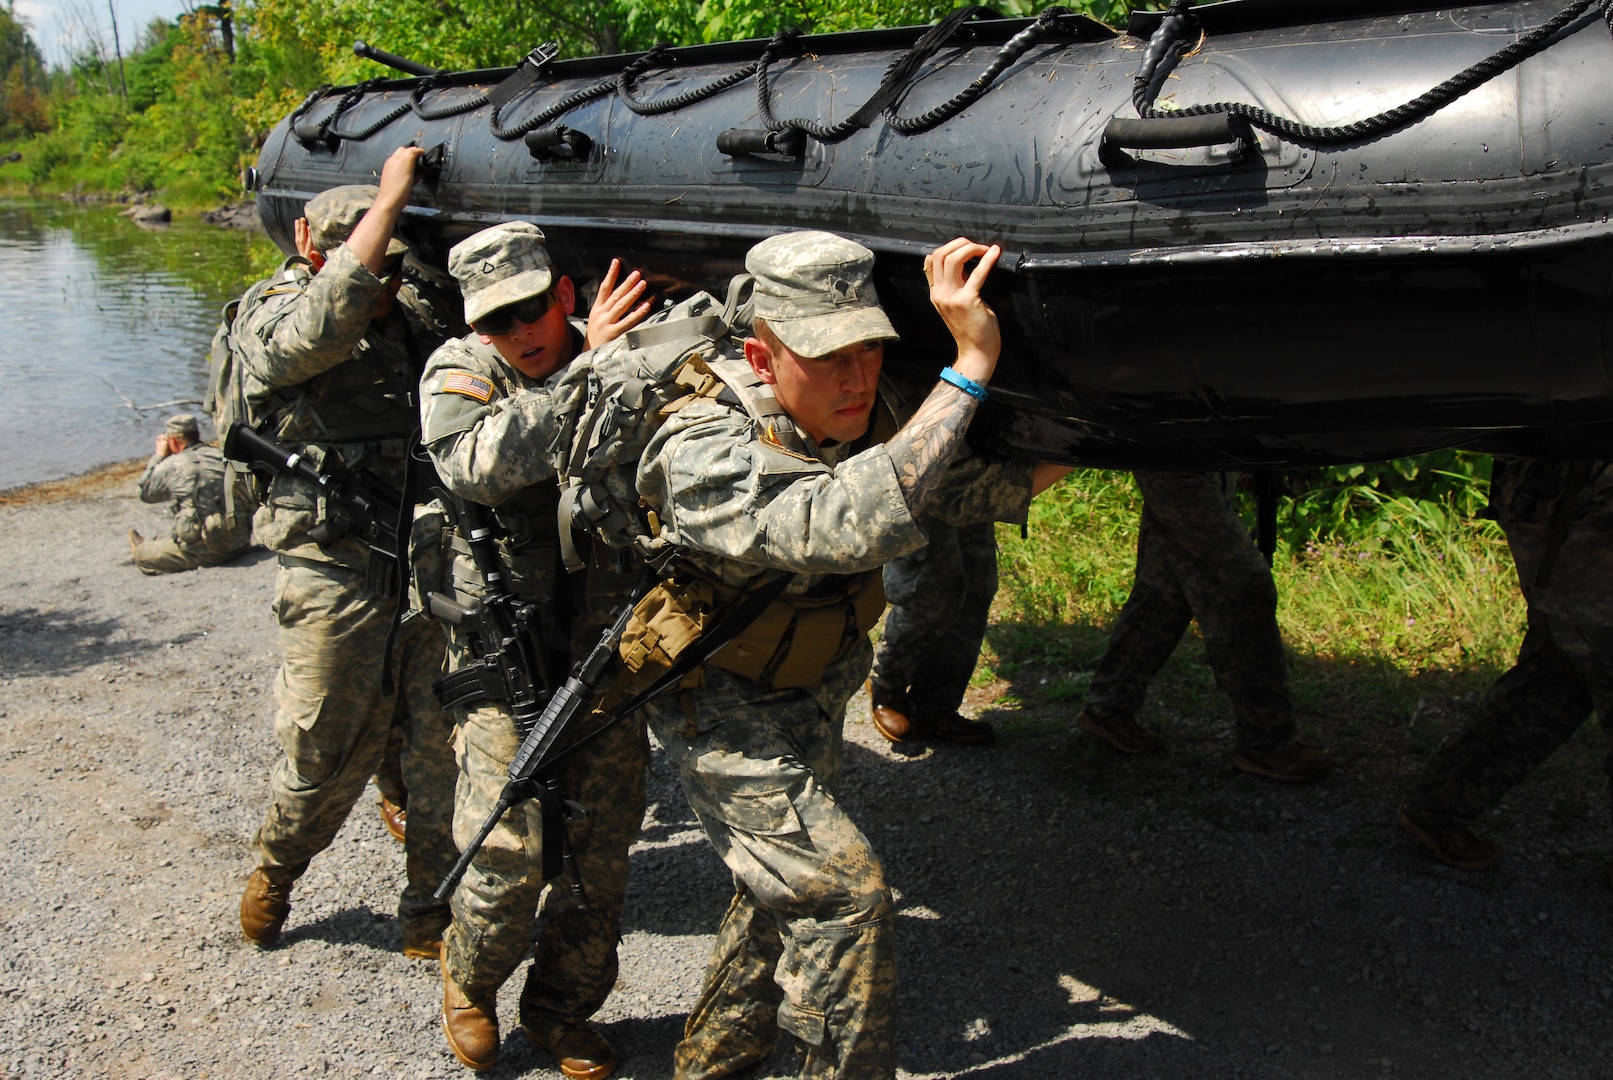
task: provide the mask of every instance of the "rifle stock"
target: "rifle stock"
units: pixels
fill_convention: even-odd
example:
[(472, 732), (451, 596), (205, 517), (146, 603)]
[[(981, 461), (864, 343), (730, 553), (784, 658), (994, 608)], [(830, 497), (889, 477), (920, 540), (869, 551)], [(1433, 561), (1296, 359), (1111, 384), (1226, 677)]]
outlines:
[(395, 562), (398, 558), (398, 527), (403, 499), (398, 490), (364, 470), (322, 472), (305, 457), (246, 424), (237, 422), (226, 432), (221, 449), (224, 457), (281, 475), (294, 476), (315, 486), (337, 512), (309, 533), (321, 543), (348, 535), (355, 535), (373, 551)]

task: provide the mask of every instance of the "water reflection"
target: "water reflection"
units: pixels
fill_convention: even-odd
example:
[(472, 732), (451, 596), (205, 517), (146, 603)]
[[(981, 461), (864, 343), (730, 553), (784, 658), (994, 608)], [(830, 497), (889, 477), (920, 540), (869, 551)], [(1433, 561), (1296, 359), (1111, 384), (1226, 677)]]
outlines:
[(80, 208), (42, 201), (0, 200), (0, 489), (75, 474), (100, 464), (147, 455), (167, 413), (196, 407), (193, 403), (139, 412), (130, 407), (200, 399), (206, 376), (206, 351), (222, 304), (276, 259), (272, 244), (260, 236), (184, 221), (161, 230), (146, 230), (118, 217), (115, 208)]

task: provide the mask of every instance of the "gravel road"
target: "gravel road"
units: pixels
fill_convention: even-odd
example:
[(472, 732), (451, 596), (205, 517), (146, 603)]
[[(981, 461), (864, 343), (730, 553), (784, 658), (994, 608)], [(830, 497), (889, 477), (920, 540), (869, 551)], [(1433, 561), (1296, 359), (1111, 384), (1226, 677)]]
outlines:
[[(1495, 831), (1510, 853), (1498, 871), (1472, 876), (1434, 864), (1392, 826), (1394, 799), (1420, 761), (1393, 729), (1369, 738), (1318, 730), (1342, 760), (1329, 780), (1292, 789), (1233, 771), (1225, 715), (1171, 718), (1172, 753), (1147, 760), (1118, 759), (1069, 731), (1072, 703), (1047, 703), (1034, 672), (976, 694), (1004, 737), (989, 749), (941, 748), (912, 759), (891, 754), (858, 710), (849, 718), (844, 798), (883, 854), (899, 896), (903, 1076), (1014, 1079), (1078, 1077), (1604, 1077), (1613, 1021), (1607, 800), (1593, 731), (1508, 800)], [(128, 564), (124, 532), (161, 530), (161, 513), (134, 498), (135, 465), (0, 499), (0, 819), (7, 833), (0, 879), (0, 1077), (246, 1078), (463, 1075), (441, 1037), (436, 964), (403, 959), (393, 913), (403, 874), (403, 851), (382, 831), (372, 792), (300, 884), (282, 945), (262, 952), (240, 938), (236, 907), (275, 749), (269, 729), (277, 645), (269, 608), (273, 562), (259, 552), (232, 566), (153, 580)], [(621, 1077), (663, 1080), (730, 885), (659, 757), (627, 911), (621, 982), (599, 1019), (621, 1053)], [(516, 1036), (489, 1077), (558, 1078), (554, 1068)], [(764, 1074), (791, 1076), (793, 1055), (781, 1049)], [(516, 1013), (513, 986), (501, 1004), (507, 1030)]]

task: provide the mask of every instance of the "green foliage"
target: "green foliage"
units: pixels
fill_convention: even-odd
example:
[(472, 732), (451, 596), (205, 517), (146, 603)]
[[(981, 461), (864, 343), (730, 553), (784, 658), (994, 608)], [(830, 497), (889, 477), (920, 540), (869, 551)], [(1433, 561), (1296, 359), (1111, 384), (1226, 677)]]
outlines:
[(1407, 502), (1419, 505), (1418, 516), (1426, 521), (1450, 514), (1466, 520), (1481, 515), (1489, 500), (1490, 457), (1459, 450), (1448, 450), (1384, 463), (1331, 467), (1287, 478), (1293, 500), (1279, 517), (1279, 534), (1291, 548), (1299, 549), (1314, 541), (1337, 540), (1354, 543), (1378, 540), (1392, 543), (1404, 524)]
[(0, 139), (9, 139), (46, 130), (48, 121), (44, 91), (46, 87), (44, 68), (38, 48), (29, 34), (26, 22), (17, 14), (13, 3), (8, 1), (0, 10)]

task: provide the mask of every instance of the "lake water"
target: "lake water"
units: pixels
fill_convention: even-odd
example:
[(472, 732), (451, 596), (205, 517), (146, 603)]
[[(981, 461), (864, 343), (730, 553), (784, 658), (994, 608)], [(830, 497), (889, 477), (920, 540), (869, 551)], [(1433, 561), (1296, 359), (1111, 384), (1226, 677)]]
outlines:
[(144, 229), (118, 216), (115, 208), (82, 208), (59, 202), (0, 199), (0, 489), (77, 474), (106, 463), (147, 456), (167, 414), (196, 411), (206, 380), (206, 353), (222, 305), (277, 259), (272, 244), (260, 235), (189, 222)]

